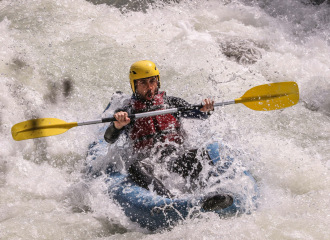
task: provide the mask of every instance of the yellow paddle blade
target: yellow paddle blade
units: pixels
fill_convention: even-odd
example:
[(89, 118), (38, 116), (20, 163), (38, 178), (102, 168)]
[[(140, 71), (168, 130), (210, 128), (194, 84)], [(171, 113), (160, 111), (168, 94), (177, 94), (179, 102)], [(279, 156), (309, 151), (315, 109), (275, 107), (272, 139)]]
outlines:
[(249, 108), (254, 110), (261, 111), (267, 111), (280, 109), (292, 106), (298, 103), (299, 99), (299, 93), (298, 84), (294, 82), (282, 82), (278, 83), (274, 83), (257, 86), (252, 88), (245, 93), (241, 98), (235, 99), (235, 103), (242, 103)]
[(67, 123), (64, 121), (59, 119), (53, 118), (42, 118), (40, 119), (36, 119), (30, 120), (15, 124), (12, 128), (11, 130), (13, 139), (17, 141), (36, 138), (51, 136), (61, 134), (65, 132), (71, 128), (77, 126), (77, 122)]

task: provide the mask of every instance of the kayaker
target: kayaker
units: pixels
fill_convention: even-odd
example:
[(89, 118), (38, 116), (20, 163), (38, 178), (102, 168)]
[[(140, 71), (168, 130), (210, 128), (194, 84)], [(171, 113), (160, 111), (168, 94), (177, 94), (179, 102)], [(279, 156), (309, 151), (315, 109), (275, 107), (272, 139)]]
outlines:
[[(182, 128), (180, 120), (183, 117), (190, 118), (207, 119), (213, 110), (214, 101), (208, 99), (204, 99), (202, 108), (182, 113), (170, 114), (141, 118), (136, 120), (132, 120), (127, 116), (130, 114), (159, 110), (168, 108), (191, 107), (191, 104), (180, 98), (169, 96), (164, 92), (159, 91), (161, 84), (159, 71), (155, 64), (148, 60), (143, 60), (135, 63), (131, 66), (129, 76), (131, 86), (133, 94), (128, 104), (116, 110), (114, 116), (117, 120), (110, 124), (105, 133), (104, 138), (109, 143), (115, 143), (119, 137), (121, 133), (126, 133), (132, 143), (133, 153), (132, 157), (135, 161), (127, 168), (133, 180), (142, 187), (149, 189), (150, 184), (153, 184), (153, 189), (160, 195), (164, 195), (168, 197), (173, 197), (170, 191), (166, 189), (161, 180), (154, 176), (154, 165), (150, 159), (152, 155), (159, 154), (158, 162), (162, 164), (166, 164), (166, 168), (171, 172), (175, 172), (186, 178), (188, 177), (193, 180), (197, 178), (202, 169), (202, 165), (198, 158), (209, 159), (207, 152), (202, 150), (183, 150), (182, 146), (185, 140), (185, 134)], [(169, 156), (174, 155), (176, 156), (174, 160), (164, 160)]]

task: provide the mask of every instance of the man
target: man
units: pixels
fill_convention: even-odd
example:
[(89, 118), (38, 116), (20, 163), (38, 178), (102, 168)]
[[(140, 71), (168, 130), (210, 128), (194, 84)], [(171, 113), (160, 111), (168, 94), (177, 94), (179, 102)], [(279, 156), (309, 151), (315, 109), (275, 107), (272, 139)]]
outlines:
[[(168, 197), (174, 197), (158, 178), (154, 176), (154, 165), (149, 161), (151, 153), (159, 155), (158, 162), (166, 164), (167, 169), (171, 172), (175, 172), (186, 178), (196, 179), (202, 169), (202, 165), (197, 159), (201, 157), (208, 157), (206, 152), (195, 150), (186, 150), (182, 151), (182, 145), (185, 139), (185, 135), (181, 126), (180, 118), (183, 117), (206, 119), (213, 109), (214, 100), (204, 99), (204, 104), (202, 108), (193, 110), (179, 114), (168, 114), (151, 117), (140, 118), (132, 122), (128, 115), (131, 114), (159, 110), (167, 108), (173, 108), (184, 107), (191, 108), (191, 105), (181, 98), (166, 96), (165, 92), (159, 92), (161, 82), (158, 69), (154, 63), (147, 60), (143, 60), (135, 63), (131, 66), (129, 76), (133, 94), (129, 104), (120, 109), (116, 110), (114, 117), (117, 119), (107, 129), (104, 136), (105, 140), (110, 143), (114, 143), (122, 132), (126, 133), (132, 142), (134, 163), (128, 169), (133, 180), (142, 187), (148, 189), (151, 183), (155, 191), (160, 195), (164, 195)], [(164, 159), (174, 153), (180, 153), (179, 157), (173, 160), (166, 162)]]

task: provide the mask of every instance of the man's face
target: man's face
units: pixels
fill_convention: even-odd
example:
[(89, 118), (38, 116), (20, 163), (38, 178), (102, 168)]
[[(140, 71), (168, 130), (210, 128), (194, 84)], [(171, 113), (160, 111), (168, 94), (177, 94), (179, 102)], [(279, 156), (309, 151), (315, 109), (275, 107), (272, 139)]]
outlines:
[(136, 92), (142, 99), (147, 100), (152, 100), (156, 94), (158, 89), (158, 80), (157, 76), (153, 76), (153, 77), (135, 80), (136, 84), (135, 83), (136, 88)]

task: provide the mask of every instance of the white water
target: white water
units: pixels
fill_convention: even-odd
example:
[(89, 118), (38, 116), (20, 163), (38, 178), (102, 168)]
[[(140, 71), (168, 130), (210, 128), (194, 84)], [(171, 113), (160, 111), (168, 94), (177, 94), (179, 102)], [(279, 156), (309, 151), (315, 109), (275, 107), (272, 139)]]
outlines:
[[(55, 0), (17, 1), (1, 0), (0, 5), (0, 171), (0, 239), (289, 239), (327, 239), (330, 234), (330, 179), (329, 175), (330, 163), (328, 147), (330, 128), (330, 46), (330, 10), (329, 5), (311, 6), (297, 0), (229, 1), (184, 1), (180, 3), (151, 8), (146, 13), (129, 11), (123, 14), (119, 9), (105, 5), (95, 5), (82, 0)], [(92, 120), (98, 118), (114, 92), (118, 90), (130, 93), (127, 73), (130, 65), (140, 59), (151, 59), (160, 67), (162, 87), (169, 95), (180, 96), (193, 103), (199, 103), (203, 97), (213, 97), (216, 101), (236, 99), (251, 87), (271, 82), (296, 81), (300, 88), (300, 101), (296, 106), (279, 111), (259, 112), (237, 105), (218, 109), (208, 122), (187, 121), (187, 129), (196, 127), (201, 134), (191, 131), (190, 143), (197, 146), (214, 136), (220, 136), (222, 141), (244, 152), (247, 157), (245, 163), (259, 182), (260, 192), (259, 208), (250, 215), (221, 219), (213, 214), (206, 214), (200, 219), (187, 220), (170, 231), (151, 234), (129, 221), (118, 207), (102, 193), (103, 187), (102, 178), (88, 192), (80, 179), (88, 144), (95, 135), (96, 125), (74, 128), (61, 135), (35, 140), (17, 142), (12, 139), (10, 129), (16, 123), (36, 117), (53, 117), (69, 121)], [(86, 205), (92, 210), (80, 209)]]

